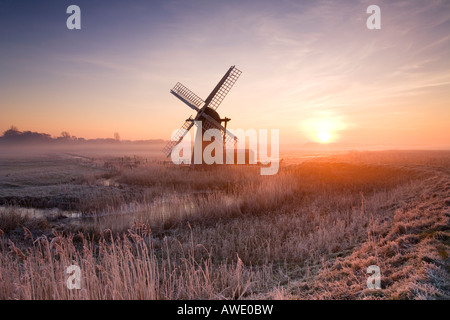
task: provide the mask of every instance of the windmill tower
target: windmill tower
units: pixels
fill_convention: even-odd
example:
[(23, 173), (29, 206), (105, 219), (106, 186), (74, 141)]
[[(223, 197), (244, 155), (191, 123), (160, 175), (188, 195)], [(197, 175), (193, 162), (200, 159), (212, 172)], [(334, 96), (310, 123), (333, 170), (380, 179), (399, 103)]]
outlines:
[[(202, 125), (202, 137), (208, 129), (219, 129), (222, 133), (223, 138), (224, 158), (226, 154), (226, 147), (233, 148), (237, 139), (233, 134), (226, 129), (227, 123), (232, 119), (226, 118), (221, 118), (216, 110), (242, 73), (242, 72), (232, 65), (216, 86), (204, 101), (194, 93), (178, 82), (170, 92), (198, 113), (194, 118), (190, 116), (176, 134), (173, 140), (168, 143), (163, 150), (167, 157), (170, 157), (175, 146), (179, 144), (196, 122), (201, 121)], [(202, 155), (205, 148), (211, 142), (202, 140)], [(192, 159), (191, 164), (194, 163), (194, 155), (192, 152)]]

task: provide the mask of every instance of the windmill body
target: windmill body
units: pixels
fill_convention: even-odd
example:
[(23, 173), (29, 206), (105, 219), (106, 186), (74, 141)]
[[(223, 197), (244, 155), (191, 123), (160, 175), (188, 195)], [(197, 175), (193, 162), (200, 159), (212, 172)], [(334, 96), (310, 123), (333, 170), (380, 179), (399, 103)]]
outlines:
[[(201, 122), (201, 132), (202, 136), (206, 133), (208, 129), (219, 129), (222, 133), (223, 138), (224, 158), (226, 148), (234, 148), (237, 138), (230, 132), (226, 129), (227, 123), (232, 119), (226, 118), (221, 118), (216, 110), (239, 77), (242, 72), (232, 65), (216, 86), (204, 101), (198, 96), (180, 83), (177, 83), (170, 92), (192, 109), (197, 112), (195, 117), (190, 116), (185, 122), (175, 135), (174, 139), (167, 144), (163, 150), (167, 157), (170, 157), (173, 150), (183, 139), (194, 125)], [(202, 152), (210, 142), (202, 140)], [(195, 162), (191, 160), (191, 165)]]

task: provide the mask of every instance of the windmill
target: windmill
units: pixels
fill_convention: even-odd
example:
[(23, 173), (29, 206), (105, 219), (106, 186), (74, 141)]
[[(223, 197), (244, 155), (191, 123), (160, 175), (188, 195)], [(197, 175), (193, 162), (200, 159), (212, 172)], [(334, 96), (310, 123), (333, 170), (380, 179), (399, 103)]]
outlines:
[[(216, 86), (204, 101), (198, 96), (183, 85), (178, 82), (170, 92), (192, 109), (197, 112), (195, 117), (190, 116), (183, 125), (177, 132), (171, 141), (164, 147), (163, 152), (170, 158), (173, 148), (180, 143), (196, 122), (201, 121), (202, 125), (202, 135), (209, 129), (218, 129), (222, 132), (223, 138), (224, 157), (226, 146), (234, 148), (234, 145), (237, 139), (233, 134), (226, 129), (228, 122), (232, 119), (226, 118), (221, 118), (216, 110), (235, 83), (238, 79), (242, 72), (232, 65)], [(208, 143), (202, 142), (202, 152)]]

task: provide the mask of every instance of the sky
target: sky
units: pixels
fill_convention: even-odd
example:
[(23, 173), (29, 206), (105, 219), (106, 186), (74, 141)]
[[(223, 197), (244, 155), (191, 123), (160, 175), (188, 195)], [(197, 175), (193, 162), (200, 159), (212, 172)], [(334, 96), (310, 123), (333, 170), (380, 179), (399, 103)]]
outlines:
[[(178, 81), (205, 99), (229, 67), (235, 65), (243, 73), (217, 111), (221, 116), (231, 118), (227, 128), (254, 129), (280, 129), (280, 144), (302, 144), (310, 142), (332, 142), (340, 145), (450, 148), (450, 0), (406, 1), (353, 0), (341, 1), (263, 0), (154, 1), (72, 0), (47, 1), (0, 0), (0, 133), (14, 125), (20, 129), (48, 133), (58, 137), (63, 130), (83, 138), (110, 138), (118, 131), (122, 139), (170, 139), (171, 132), (180, 127), (194, 111), (170, 94), (170, 90)], [(70, 30), (66, 27), (67, 7), (74, 4), (81, 8), (81, 30)], [(379, 5), (381, 12), (381, 30), (369, 30), (366, 25), (368, 5)]]

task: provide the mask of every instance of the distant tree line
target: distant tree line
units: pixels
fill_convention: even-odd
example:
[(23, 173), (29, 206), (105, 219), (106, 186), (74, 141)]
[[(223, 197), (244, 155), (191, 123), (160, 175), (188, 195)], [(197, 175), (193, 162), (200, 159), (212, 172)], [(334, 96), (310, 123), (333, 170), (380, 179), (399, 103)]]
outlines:
[(0, 144), (35, 144), (46, 143), (50, 144), (59, 143), (69, 143), (73, 144), (78, 143), (116, 143), (156, 143), (163, 142), (163, 140), (154, 140), (126, 141), (121, 141), (119, 133), (117, 132), (114, 133), (114, 138), (108, 138), (86, 139), (73, 136), (67, 131), (63, 131), (59, 137), (53, 137), (49, 134), (29, 131), (20, 131), (16, 126), (11, 126), (10, 129), (6, 130), (0, 138)]

